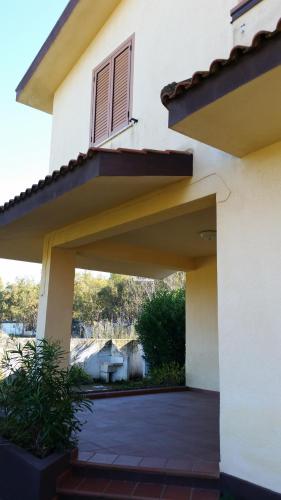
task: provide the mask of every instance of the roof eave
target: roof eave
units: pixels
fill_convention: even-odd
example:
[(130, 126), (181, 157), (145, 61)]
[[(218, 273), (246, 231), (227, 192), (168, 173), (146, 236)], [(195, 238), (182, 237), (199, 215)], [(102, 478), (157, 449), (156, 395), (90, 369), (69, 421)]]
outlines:
[[(16, 100), (24, 104), (52, 114), (53, 106), (53, 98), (57, 89), (106, 21), (120, 1), (120, 0), (80, 0), (70, 0), (51, 32), (20, 82), (16, 89)], [(63, 61), (59, 56), (65, 54)]]
[(195, 73), (192, 78), (178, 83), (171, 84), (163, 89), (161, 93), (162, 101), (169, 111), (169, 127), (194, 139), (236, 156), (240, 157), (267, 146), (281, 139), (280, 124), (281, 115), (279, 101), (281, 78), (281, 21), (280, 19), (274, 32), (260, 32), (254, 38), (250, 47), (235, 47), (227, 60), (215, 60), (211, 65), (209, 71)]

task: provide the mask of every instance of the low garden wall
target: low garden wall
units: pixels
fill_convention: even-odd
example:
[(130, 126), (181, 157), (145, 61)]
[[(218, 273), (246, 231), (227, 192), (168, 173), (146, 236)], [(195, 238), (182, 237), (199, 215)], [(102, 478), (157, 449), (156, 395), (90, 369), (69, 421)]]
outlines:
[[(146, 376), (146, 367), (143, 355), (143, 350), (141, 345), (136, 339), (132, 340), (125, 338), (98, 339), (88, 338), (83, 339), (77, 338), (71, 338), (70, 353), (70, 360), (71, 364), (77, 363), (82, 364), (84, 368), (93, 378), (108, 381), (127, 380), (131, 378)], [(18, 337), (13, 340), (6, 335), (1, 335), (0, 340), (0, 360), (3, 356), (5, 351), (15, 342), (24, 345), (31, 339), (27, 337)]]

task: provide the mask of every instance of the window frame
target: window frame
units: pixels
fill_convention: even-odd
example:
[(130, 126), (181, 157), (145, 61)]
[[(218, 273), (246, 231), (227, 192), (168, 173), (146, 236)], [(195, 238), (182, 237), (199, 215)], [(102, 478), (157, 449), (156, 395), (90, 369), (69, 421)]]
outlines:
[[(92, 70), (91, 91), (91, 102), (90, 125), (89, 143), (91, 148), (105, 142), (123, 130), (126, 130), (130, 125), (130, 120), (132, 116), (133, 90), (133, 80), (134, 58), (135, 34), (132, 34), (107, 57), (97, 66)], [(128, 94), (128, 119), (125, 125), (123, 124), (113, 130), (112, 131), (113, 113), (113, 83), (114, 61), (116, 57), (124, 51), (128, 47), (130, 47), (129, 71)], [(101, 70), (107, 66), (108, 63), (110, 66), (110, 81), (109, 92), (110, 102), (108, 112), (108, 134), (98, 141), (94, 141), (95, 129), (96, 93), (97, 83), (97, 75)]]

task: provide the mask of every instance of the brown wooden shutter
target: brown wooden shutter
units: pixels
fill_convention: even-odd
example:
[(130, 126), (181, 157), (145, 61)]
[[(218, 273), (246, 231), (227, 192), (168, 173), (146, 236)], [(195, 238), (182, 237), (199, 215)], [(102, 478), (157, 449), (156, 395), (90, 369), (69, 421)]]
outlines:
[(120, 47), (94, 71), (93, 99), (93, 103), (91, 115), (91, 129), (90, 137), (91, 145), (98, 145), (108, 138), (115, 132), (128, 125), (130, 117), (132, 51), (134, 40), (132, 37)]
[(110, 101), (111, 103), (110, 78), (111, 69), (110, 60), (106, 65), (95, 73), (94, 108), (94, 119), (92, 135), (92, 143), (100, 142), (108, 137), (109, 133), (110, 121)]
[(117, 131), (128, 124), (129, 120), (130, 85), (131, 47), (130, 43), (125, 47), (124, 47), (120, 53), (113, 57), (113, 79), (112, 88), (113, 92), (112, 101), (111, 124), (111, 132)]

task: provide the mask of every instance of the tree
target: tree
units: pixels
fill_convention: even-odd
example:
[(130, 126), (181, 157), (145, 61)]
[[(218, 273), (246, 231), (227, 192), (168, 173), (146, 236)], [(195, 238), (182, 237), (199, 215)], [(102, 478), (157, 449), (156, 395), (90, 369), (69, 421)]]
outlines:
[(13, 321), (24, 324), (24, 329), (34, 331), (36, 327), (39, 295), (39, 285), (32, 280), (18, 278), (14, 283), (8, 283), (4, 289), (0, 291), (1, 301), (1, 313), (2, 321)]
[(183, 366), (185, 359), (185, 296), (184, 289), (172, 290), (164, 290), (156, 291), (152, 298), (145, 301), (136, 323), (136, 329), (141, 343), (143, 347), (146, 358), (150, 364), (151, 368), (156, 368), (164, 364), (176, 362)]
[(4, 319), (4, 284), (2, 279), (0, 276), (0, 324)]
[[(150, 280), (142, 278), (112, 274), (107, 278), (96, 277), (88, 271), (76, 274), (74, 290), (73, 319), (86, 325), (93, 326), (95, 322), (102, 320), (116, 323), (133, 324), (137, 318), (144, 301), (151, 298), (156, 291), (176, 289), (183, 285), (185, 273), (176, 273), (163, 280)], [(18, 279), (13, 283), (9, 283), (5, 286), (0, 278), (0, 322), (7, 321), (14, 321), (24, 324), (25, 329), (35, 330), (38, 310), (39, 286), (31, 280), (23, 279)]]
[(73, 314), (73, 318), (82, 322), (87, 325), (91, 326), (100, 319), (101, 311), (100, 303), (98, 297), (99, 291), (107, 284), (107, 280), (99, 278), (95, 278), (90, 272), (87, 271), (82, 273), (77, 273), (75, 281), (74, 292)]

